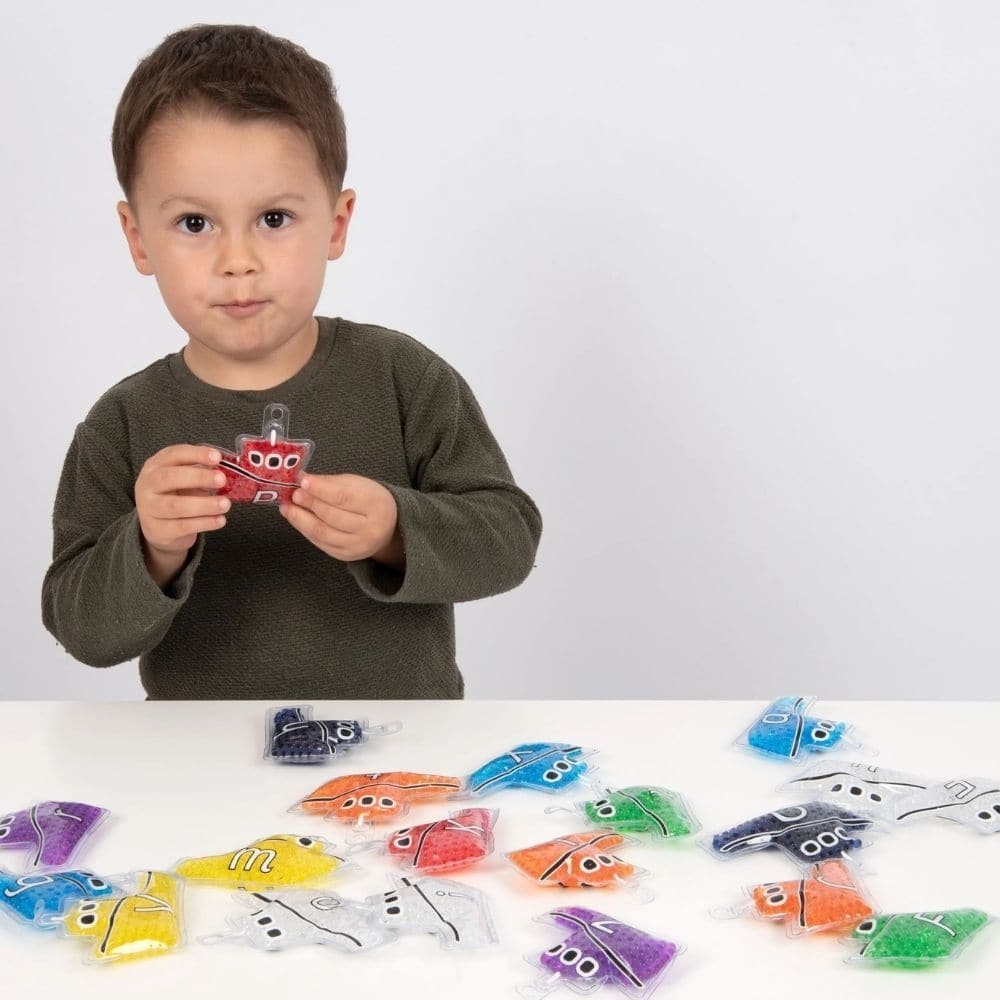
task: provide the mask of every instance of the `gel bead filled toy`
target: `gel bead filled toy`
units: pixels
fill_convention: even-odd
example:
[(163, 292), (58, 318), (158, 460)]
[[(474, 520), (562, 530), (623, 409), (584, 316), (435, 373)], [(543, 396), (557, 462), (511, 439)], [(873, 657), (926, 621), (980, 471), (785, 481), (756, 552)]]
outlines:
[(856, 926), (849, 939), (852, 944), (861, 944), (861, 949), (847, 960), (901, 968), (921, 968), (957, 956), (977, 933), (993, 919), (988, 914), (977, 909), (959, 909), (934, 912), (884, 914), (866, 919)]
[(798, 880), (769, 883), (752, 887), (748, 890), (749, 906), (757, 916), (766, 919), (783, 921), (790, 936), (794, 936), (852, 926), (875, 912), (857, 877), (844, 860), (830, 860), (815, 865), (807, 877)]
[(831, 750), (846, 741), (850, 727), (846, 723), (808, 716), (805, 713), (815, 700), (812, 696), (790, 696), (774, 700), (737, 741), (738, 746), (750, 748), (764, 755), (798, 762), (810, 751)]
[(265, 759), (291, 764), (320, 763), (331, 760), (352, 748), (364, 744), (371, 735), (395, 733), (402, 727), (399, 722), (378, 726), (369, 726), (367, 720), (312, 720), (312, 706), (305, 705), (272, 709), (267, 712), (265, 727)]
[(517, 870), (540, 886), (560, 886), (566, 888), (618, 887), (646, 873), (610, 853), (614, 848), (636, 841), (609, 830), (600, 830), (566, 835), (523, 849), (507, 853), (505, 856)]
[(0, 848), (28, 848), (27, 865), (31, 868), (63, 867), (70, 864), (78, 855), (83, 844), (109, 813), (106, 809), (78, 802), (48, 800), (34, 805), (24, 810), (0, 816)]
[(682, 950), (681, 945), (657, 937), (603, 913), (582, 907), (562, 907), (537, 919), (553, 923), (568, 934), (561, 942), (549, 948), (532, 961), (547, 974), (545, 978), (517, 990), (523, 997), (538, 998), (563, 984), (580, 993), (589, 993), (603, 984), (614, 986), (632, 1000), (642, 1000), (655, 990), (668, 968)]
[(900, 810), (899, 805), (915, 793), (926, 789), (929, 781), (906, 773), (860, 763), (833, 760), (813, 764), (800, 776), (790, 780), (782, 786), (782, 790), (805, 793), (823, 800), (839, 804), (855, 812), (894, 822)]
[(253, 910), (228, 919), (231, 929), (228, 934), (200, 937), (201, 943), (213, 944), (228, 940), (242, 940), (256, 947), (270, 951), (306, 944), (330, 945), (341, 951), (352, 952), (366, 951), (395, 940), (396, 934), (379, 921), (380, 908), (373, 905), (343, 898), (335, 893), (323, 893), (312, 890), (281, 890), (272, 892), (243, 892), (235, 894), (235, 898)]
[(756, 817), (712, 837), (710, 847), (713, 854), (724, 859), (771, 847), (779, 848), (801, 864), (808, 865), (845, 856), (848, 851), (860, 849), (863, 845), (855, 834), (871, 827), (872, 821), (833, 804), (815, 801), (801, 805), (788, 807)]
[(415, 879), (390, 874), (394, 887), (389, 893), (368, 897), (367, 902), (380, 907), (382, 924), (399, 933), (428, 933), (436, 935), (443, 948), (473, 948), (494, 944), (498, 940), (485, 894), (476, 889), (458, 882), (430, 876)]
[(211, 444), (222, 456), (219, 466), (227, 481), (214, 494), (228, 497), (232, 502), (272, 503), (290, 500), (301, 479), (315, 444), (309, 439), (288, 440), (289, 410), (284, 404), (272, 403), (265, 408), (261, 436), (245, 434), (237, 438), (235, 452)]
[(51, 871), (45, 874), (34, 874), (19, 876), (0, 870), (0, 908), (23, 922), (50, 929), (56, 926), (54, 919), (69, 905), (78, 900), (104, 897), (112, 894), (115, 890), (107, 881), (88, 871), (71, 869), (60, 871)]
[(614, 790), (606, 790), (604, 797), (582, 803), (580, 807), (591, 824), (626, 833), (647, 833), (658, 839), (689, 836), (699, 831), (701, 827), (681, 795), (665, 788), (646, 785), (637, 785)]
[(390, 836), (386, 844), (386, 852), (410, 868), (427, 873), (440, 873), (475, 864), (493, 852), (493, 830), (498, 814), (496, 809), (470, 808), (452, 812), (448, 818), (429, 823), (399, 829)]
[(330, 819), (357, 824), (386, 822), (407, 812), (410, 805), (415, 802), (439, 800), (451, 797), (461, 789), (463, 782), (457, 777), (406, 772), (384, 772), (341, 776), (322, 784), (293, 807), (308, 813), (323, 815)]
[(492, 758), (467, 777), (464, 790), (468, 795), (485, 795), (503, 788), (522, 788), (545, 791), (560, 791), (577, 781), (589, 768), (582, 760), (596, 751), (569, 744), (541, 742), (520, 744), (507, 753)]
[(933, 816), (964, 825), (980, 833), (987, 834), (1000, 832), (1000, 780), (980, 777), (963, 777), (930, 784), (927, 788), (915, 792), (897, 806), (896, 820), (900, 822)]
[(135, 892), (128, 895), (78, 902), (67, 911), (63, 921), (64, 931), (68, 936), (93, 938), (90, 961), (100, 962), (161, 955), (179, 947), (182, 942), (180, 907), (181, 884), (179, 880), (164, 872), (147, 871), (138, 874)]
[(321, 837), (280, 834), (267, 837), (228, 853), (182, 860), (174, 867), (177, 873), (190, 881), (205, 882), (233, 887), (260, 888), (287, 886), (322, 885), (334, 871), (357, 867), (331, 852), (332, 845)]

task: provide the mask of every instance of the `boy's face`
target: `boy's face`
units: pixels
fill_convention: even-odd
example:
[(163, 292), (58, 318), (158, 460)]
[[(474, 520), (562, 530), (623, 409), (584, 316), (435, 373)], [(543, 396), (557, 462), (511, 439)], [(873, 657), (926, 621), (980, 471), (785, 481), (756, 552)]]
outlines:
[[(238, 124), (187, 116), (159, 123), (142, 139), (139, 170), (131, 203), (120, 201), (117, 208), (135, 265), (142, 274), (155, 276), (168, 311), (188, 334), (200, 354), (221, 362), (264, 362), (296, 339), (312, 334), (313, 313), (323, 285), (327, 262), (342, 256), (356, 192), (347, 189), (333, 206), (309, 139), (297, 129), (264, 121)], [(236, 316), (221, 307), (226, 303), (264, 300), (266, 304), (253, 315)]]

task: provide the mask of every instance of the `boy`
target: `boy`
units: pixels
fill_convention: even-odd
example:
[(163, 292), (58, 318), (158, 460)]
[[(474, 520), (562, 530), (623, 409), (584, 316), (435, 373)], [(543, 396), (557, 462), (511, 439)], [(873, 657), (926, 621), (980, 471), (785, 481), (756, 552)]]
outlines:
[[(528, 575), (542, 530), (534, 502), (518, 488), (465, 380), (433, 352), (403, 333), (314, 314), (327, 264), (342, 255), (356, 192), (342, 189), (347, 156), (344, 123), (329, 70), (298, 46), (249, 25), (196, 25), (169, 35), (133, 72), (116, 111), (111, 144), (124, 199), (117, 207), (133, 261), (141, 274), (155, 276), (167, 309), (188, 334), (188, 345), (111, 387), (78, 426), (64, 465), (55, 502), (53, 561), (42, 584), (43, 623), (71, 655), (92, 666), (109, 666), (138, 656), (142, 682), (150, 698), (462, 698), (464, 683), (455, 661), (453, 603), (511, 590)], [(269, 402), (289, 407), (288, 437), (314, 440), (315, 450), (290, 503), (233, 503), (215, 494), (224, 481), (215, 444), (229, 448), (240, 434), (258, 435)]]

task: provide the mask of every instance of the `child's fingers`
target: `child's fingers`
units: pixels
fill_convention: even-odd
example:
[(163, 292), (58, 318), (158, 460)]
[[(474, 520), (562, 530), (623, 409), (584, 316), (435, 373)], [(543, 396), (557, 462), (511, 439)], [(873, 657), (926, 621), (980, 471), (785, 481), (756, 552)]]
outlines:
[(358, 533), (364, 526), (367, 519), (364, 515), (337, 507), (333, 506), (310, 492), (299, 489), (292, 494), (292, 501), (298, 507), (310, 510), (323, 522), (331, 527), (349, 534)]
[(306, 475), (302, 477), (302, 491), (307, 495), (315, 497), (336, 508), (363, 515), (365, 507), (365, 483), (362, 478), (351, 474), (339, 474), (335, 475)]
[(150, 469), (171, 466), (196, 465), (217, 466), (222, 454), (216, 449), (208, 446), (180, 444), (166, 447), (152, 456), (146, 464)]
[(204, 496), (180, 496), (171, 494), (155, 495), (148, 507), (148, 512), (152, 517), (164, 520), (184, 519), (213, 516), (227, 511), (232, 504), (226, 497)]
[(294, 527), (313, 544), (337, 558), (345, 559), (356, 542), (356, 536), (339, 530), (326, 524), (310, 511), (292, 504), (280, 504), (280, 511)]
[(149, 488), (156, 494), (168, 494), (183, 490), (201, 489), (215, 491), (225, 484), (225, 475), (217, 469), (207, 469), (189, 465), (160, 467), (151, 474), (148, 483)]

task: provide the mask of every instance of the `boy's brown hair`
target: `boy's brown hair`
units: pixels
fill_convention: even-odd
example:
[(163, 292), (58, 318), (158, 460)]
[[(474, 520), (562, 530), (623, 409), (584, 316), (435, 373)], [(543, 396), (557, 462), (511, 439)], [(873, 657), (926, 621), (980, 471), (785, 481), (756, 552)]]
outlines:
[(138, 63), (125, 87), (116, 110), (112, 132), (112, 152), (118, 179), (126, 198), (130, 203), (138, 170), (139, 144), (154, 122), (184, 112), (214, 116), (236, 123), (265, 119), (298, 127), (311, 141), (317, 153), (318, 166), (328, 184), (333, 205), (342, 191), (347, 162), (346, 127), (328, 65), (310, 56), (301, 46), (253, 26), (196, 24), (170, 34)]

